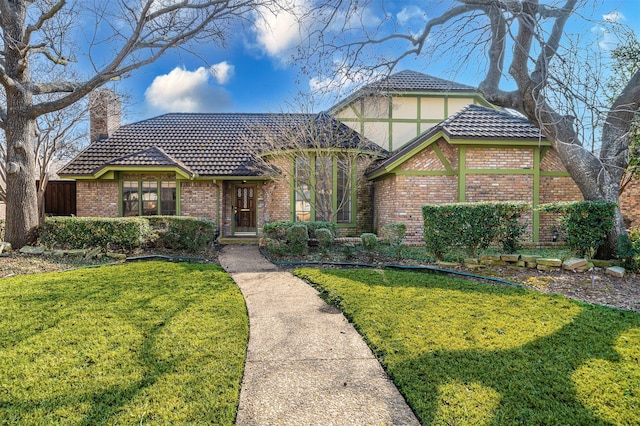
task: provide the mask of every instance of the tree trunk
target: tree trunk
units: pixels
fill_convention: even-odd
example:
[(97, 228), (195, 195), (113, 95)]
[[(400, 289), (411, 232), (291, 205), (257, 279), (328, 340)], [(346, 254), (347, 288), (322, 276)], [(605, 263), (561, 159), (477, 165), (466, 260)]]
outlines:
[(2, 21), (4, 48), (4, 71), (7, 79), (3, 83), (6, 95), (6, 114), (5, 123), (6, 145), (6, 188), (7, 192), (5, 240), (11, 243), (15, 249), (34, 242), (37, 237), (38, 215), (34, 142), (36, 125), (35, 118), (32, 113), (33, 103), (28, 66), (28, 50), (23, 51), (20, 44), (24, 38), (26, 29), (25, 21), (29, 2), (17, 1), (1, 3), (0, 17)]
[[(9, 112), (14, 108), (9, 108), (8, 113), (6, 136), (7, 140), (7, 192), (5, 240), (11, 243), (14, 248), (19, 248), (25, 245), (34, 243), (37, 237), (38, 213), (36, 186), (36, 175), (34, 145), (33, 140), (35, 128), (35, 121), (22, 114)], [(7, 98), (15, 97), (11, 95)]]

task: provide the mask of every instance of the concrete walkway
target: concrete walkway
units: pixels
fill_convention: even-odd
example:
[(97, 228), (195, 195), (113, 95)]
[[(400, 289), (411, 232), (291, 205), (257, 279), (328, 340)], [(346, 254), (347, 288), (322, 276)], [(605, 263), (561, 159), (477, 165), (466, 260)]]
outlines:
[(246, 301), (250, 322), (250, 334), (247, 357), (236, 425), (419, 425), (418, 421), (360, 336), (339, 311), (323, 302), (314, 289), (288, 272), (281, 272), (259, 253), (257, 246), (241, 245), (230, 245), (224, 247), (219, 257), (220, 263), (239, 286)]

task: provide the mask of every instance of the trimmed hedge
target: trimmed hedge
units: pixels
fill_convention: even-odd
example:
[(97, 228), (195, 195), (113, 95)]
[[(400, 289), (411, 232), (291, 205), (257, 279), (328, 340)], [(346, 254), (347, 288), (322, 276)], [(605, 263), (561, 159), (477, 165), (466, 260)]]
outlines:
[(313, 239), (317, 239), (316, 232), (319, 229), (329, 229), (334, 237), (337, 233), (337, 228), (336, 224), (329, 222), (316, 221), (312, 222), (274, 222), (264, 223), (263, 230), (264, 237), (268, 238), (284, 240), (286, 236), (287, 229), (298, 224), (304, 224), (308, 230), (309, 238)]
[(376, 235), (377, 234), (369, 233), (362, 233), (360, 239), (361, 237), (361, 243), (365, 250), (370, 251), (374, 250), (378, 245), (378, 239)]
[(316, 238), (320, 247), (325, 250), (329, 248), (334, 242), (334, 237), (332, 233), (329, 229), (325, 228), (320, 228), (315, 231)]
[(211, 220), (188, 217), (166, 216), (149, 216), (147, 217), (103, 218), (53, 217), (45, 219), (45, 225), (40, 228), (40, 242), (49, 247), (76, 249), (99, 247), (106, 249), (125, 250), (130, 251), (135, 248), (143, 246), (162, 247), (193, 252), (200, 250), (215, 239), (216, 233), (215, 223)]
[(156, 245), (162, 247), (178, 250), (183, 250), (193, 252), (200, 250), (215, 240), (217, 231), (215, 222), (209, 219), (201, 218), (170, 216), (149, 216), (145, 218), (149, 221), (152, 230), (157, 236)]
[(482, 203), (459, 203), (439, 205), (425, 205), (422, 209), (424, 224), (424, 237), (426, 248), (440, 261), (450, 250), (462, 249), (472, 256), (476, 256), (478, 251), (486, 248), (493, 244), (500, 244), (503, 250), (511, 252), (517, 250), (519, 239), (524, 232), (525, 226), (519, 222), (519, 218), (531, 207), (527, 203), (486, 202)]
[(594, 201), (580, 201), (576, 202), (567, 202), (541, 205), (540, 210), (547, 213), (555, 213), (560, 215), (559, 221), (566, 241), (572, 251), (579, 256), (593, 257), (598, 248), (605, 242), (609, 231), (613, 228), (617, 204), (612, 202)]
[(140, 246), (146, 241), (150, 240), (153, 235), (148, 220), (140, 217), (122, 218), (89, 218), (67, 217), (54, 217), (45, 219), (45, 223), (40, 229), (40, 242), (49, 247), (76, 249), (95, 247), (130, 250)]
[(289, 248), (292, 254), (301, 255), (306, 253), (309, 239), (309, 234), (307, 226), (303, 223), (296, 223), (287, 229), (286, 235), (288, 243)]

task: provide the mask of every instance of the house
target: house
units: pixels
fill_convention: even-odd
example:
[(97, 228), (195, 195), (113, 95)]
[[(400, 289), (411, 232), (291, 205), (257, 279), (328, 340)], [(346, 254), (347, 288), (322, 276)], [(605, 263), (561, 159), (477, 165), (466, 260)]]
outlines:
[[(323, 114), (168, 114), (120, 127), (118, 107), (106, 107), (92, 113), (91, 126), (96, 140), (58, 173), (63, 177), (77, 180), (77, 216), (121, 216), (163, 214), (207, 217), (217, 221), (222, 237), (259, 236), (265, 222), (299, 220), (330, 220), (336, 223), (341, 234), (357, 236), (396, 221), (407, 223), (407, 242), (422, 242), (422, 204), (473, 201), (527, 201), (535, 207), (542, 203), (582, 199), (579, 191), (545, 137), (527, 119), (491, 106), (474, 88), (412, 71), (402, 71), (363, 87)], [(277, 147), (266, 142), (294, 134), (308, 140), (309, 129), (313, 127), (331, 128), (340, 138), (324, 135), (321, 149), (309, 154), (310, 142), (301, 150), (307, 154), (293, 157), (289, 146)], [(535, 211), (529, 215), (531, 241), (551, 241), (554, 220)], [(346, 167), (344, 159), (357, 148), (359, 158), (375, 159), (375, 163), (352, 161)], [(96, 96), (104, 96), (105, 105), (110, 105), (111, 92), (98, 91)], [(273, 170), (285, 179), (273, 179)], [(264, 158), (272, 167), (265, 167)]]

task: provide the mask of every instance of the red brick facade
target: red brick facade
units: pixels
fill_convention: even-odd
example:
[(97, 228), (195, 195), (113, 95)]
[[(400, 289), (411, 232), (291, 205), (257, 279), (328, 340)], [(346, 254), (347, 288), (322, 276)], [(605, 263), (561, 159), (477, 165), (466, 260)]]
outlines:
[[(468, 146), (462, 150), (439, 139), (437, 146), (453, 171), (446, 172), (447, 168), (431, 145), (402, 164), (391, 174), (385, 176), (375, 182), (375, 225), (377, 229), (391, 222), (404, 222), (407, 226), (407, 243), (422, 244), (422, 220), (421, 205), (428, 204), (453, 203), (461, 201), (472, 202), (497, 201), (523, 201), (533, 205), (535, 197), (535, 152), (539, 147), (494, 147)], [(565, 176), (546, 176), (544, 171), (556, 175), (565, 171), (555, 152), (544, 148), (540, 169), (539, 203), (576, 200), (582, 199), (579, 190), (570, 178)], [(540, 213), (540, 224), (539, 229), (540, 241), (551, 241), (555, 223), (554, 218)], [(528, 239), (532, 238), (534, 213), (530, 212), (522, 219), (527, 225)], [(463, 163), (466, 168), (462, 171), (458, 169), (459, 155), (464, 155)], [(464, 176), (464, 190), (460, 191), (461, 176)]]
[(117, 217), (119, 214), (119, 182), (115, 181), (90, 181), (78, 180), (76, 186), (77, 212), (78, 217)]
[(640, 179), (634, 179), (628, 184), (623, 192), (620, 196), (620, 205), (622, 212), (630, 227), (640, 227)]

